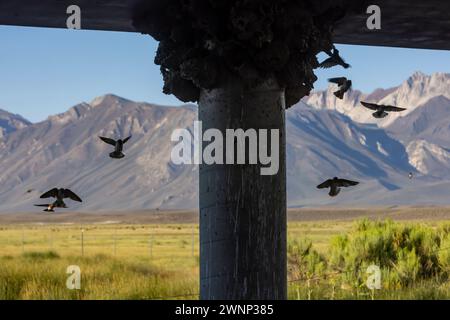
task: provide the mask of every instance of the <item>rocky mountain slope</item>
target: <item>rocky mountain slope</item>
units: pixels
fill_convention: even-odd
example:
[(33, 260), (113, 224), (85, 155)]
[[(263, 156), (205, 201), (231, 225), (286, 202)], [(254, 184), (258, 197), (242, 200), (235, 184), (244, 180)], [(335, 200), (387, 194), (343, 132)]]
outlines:
[[(349, 93), (344, 101), (337, 101), (332, 94), (333, 88), (312, 94), (287, 112), (287, 124), (288, 206), (343, 205), (347, 206), (433, 204), (450, 204), (450, 142), (450, 75), (441, 73), (428, 76), (417, 72), (398, 87), (365, 94), (355, 90)], [(169, 140), (173, 130), (179, 128), (192, 128), (197, 113), (195, 106), (167, 107), (130, 101), (113, 95), (105, 95), (89, 103), (82, 103), (61, 114), (53, 116), (40, 123), (30, 124), (25, 121), (6, 133), (0, 140), (0, 212), (41, 210), (32, 204), (44, 202), (38, 198), (41, 193), (55, 186), (69, 187), (83, 198), (83, 204), (70, 203), (71, 209), (89, 211), (116, 210), (197, 208), (198, 194), (198, 167), (191, 165), (174, 166), (170, 158), (173, 143)], [(361, 99), (383, 103), (393, 103), (409, 107), (408, 112), (390, 115), (386, 120), (376, 122), (370, 118), (370, 112), (358, 105)], [(345, 191), (336, 198), (329, 198), (325, 191), (314, 188), (319, 182), (336, 175), (360, 181), (360, 186)], [(134, 135), (125, 148), (126, 158), (118, 161), (108, 158), (111, 147), (98, 140), (98, 136), (124, 137), (130, 134)], [(411, 171), (415, 175), (412, 180), (407, 176)]]
[(0, 139), (4, 138), (7, 135), (15, 131), (23, 128), (26, 127), (31, 124), (30, 122), (19, 115), (10, 113), (4, 110), (0, 109)]
[[(420, 72), (416, 72), (399, 86), (394, 88), (386, 89), (379, 89), (370, 94), (364, 94), (357, 90), (350, 91), (342, 101), (338, 99), (331, 93), (337, 89), (333, 86), (329, 86), (328, 90), (315, 92), (308, 97), (304, 99), (305, 103), (315, 108), (336, 110), (347, 115), (354, 121), (362, 123), (375, 123), (380, 127), (384, 127), (388, 126), (397, 119), (407, 115), (426, 103), (433, 98), (440, 96), (450, 99), (450, 74), (442, 73), (436, 73), (430, 76)], [(401, 113), (393, 113), (388, 117), (384, 119), (374, 119), (371, 115), (372, 111), (361, 107), (360, 102), (361, 100), (380, 104), (395, 105), (408, 109)]]
[[(170, 161), (171, 144), (170, 135), (175, 127), (183, 128), (190, 125), (197, 115), (191, 107), (166, 107), (132, 102), (112, 95), (108, 95), (95, 100), (92, 104), (83, 103), (62, 114), (50, 117), (45, 121), (31, 125), (8, 136), (0, 147), (0, 181), (1, 185), (0, 198), (0, 211), (27, 210), (35, 203), (46, 203), (37, 198), (40, 193), (56, 186), (64, 186), (72, 189), (84, 199), (84, 203), (80, 205), (72, 203), (71, 207), (75, 209), (104, 210), (119, 210), (131, 208), (155, 208), (159, 207), (174, 208), (196, 206), (196, 167), (175, 166)], [(115, 161), (107, 157), (112, 147), (100, 141), (98, 136), (122, 137), (131, 134), (133, 135), (125, 151), (127, 158), (122, 161)]]

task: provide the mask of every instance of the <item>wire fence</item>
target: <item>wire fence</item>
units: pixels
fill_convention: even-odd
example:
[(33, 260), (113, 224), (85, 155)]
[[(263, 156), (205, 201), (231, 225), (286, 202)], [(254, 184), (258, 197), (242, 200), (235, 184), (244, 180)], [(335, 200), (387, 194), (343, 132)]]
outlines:
[[(31, 257), (36, 253), (54, 253), (65, 260), (84, 263), (80, 258), (89, 258), (104, 255), (111, 259), (115, 258), (119, 261), (135, 266), (148, 263), (148, 267), (156, 267), (161, 270), (162, 274), (167, 271), (174, 272), (179, 269), (183, 271), (187, 268), (198, 268), (199, 244), (199, 233), (198, 226), (188, 224), (174, 225), (72, 225), (29, 225), (21, 226), (13, 225), (0, 227), (0, 258), (20, 256)], [(155, 300), (197, 299), (200, 295), (191, 289), (191, 291), (165, 295), (151, 298)], [(165, 281), (164, 277), (159, 281)]]
[(19, 229), (15, 227), (4, 227), (0, 229), (0, 255), (15, 255), (38, 251), (54, 251), (62, 255), (73, 256), (88, 256), (98, 254), (106, 254), (112, 256), (134, 256), (154, 258), (161, 258), (173, 256), (174, 252), (179, 257), (197, 257), (199, 252), (198, 243), (199, 238), (198, 227), (194, 226), (171, 226), (155, 228), (146, 228), (127, 226), (115, 228), (87, 227), (82, 226), (76, 227), (47, 226), (43, 227), (23, 227)]
[[(350, 268), (352, 269), (343, 270), (339, 270), (322, 274), (323, 275), (317, 276), (305, 277), (288, 280), (288, 283), (293, 283), (308, 282), (322, 280), (326, 280), (332, 277), (355, 272), (362, 272), (361, 268)], [(172, 299), (199, 296), (199, 294), (187, 294), (185, 295), (181, 295), (169, 297), (161, 297), (154, 299), (157, 300)], [(443, 247), (445, 248), (440, 248), (430, 252), (428, 253), (433, 254), (444, 251), (449, 251), (450, 247)]]
[[(198, 245), (199, 237), (198, 226), (173, 226), (153, 228), (147, 227), (143, 228), (130, 226), (101, 228), (88, 226), (70, 227), (50, 226), (44, 227), (0, 228), (0, 255), (23, 254), (30, 252), (48, 250), (63, 254), (84, 257), (99, 254), (107, 254), (115, 257), (132, 255), (148, 258), (152, 260), (174, 259), (174, 254), (183, 259), (188, 258), (198, 259), (199, 250)], [(339, 269), (329, 272), (296, 278), (287, 280), (289, 284), (296, 284), (305, 283), (309, 286), (311, 282), (323, 280), (330, 280), (335, 277), (347, 274), (365, 272), (362, 267), (343, 270)], [(198, 298), (200, 294), (191, 292), (185, 294), (161, 296), (152, 298), (158, 300), (189, 298)], [(428, 252), (434, 254), (443, 251), (449, 251), (450, 247), (445, 247)]]

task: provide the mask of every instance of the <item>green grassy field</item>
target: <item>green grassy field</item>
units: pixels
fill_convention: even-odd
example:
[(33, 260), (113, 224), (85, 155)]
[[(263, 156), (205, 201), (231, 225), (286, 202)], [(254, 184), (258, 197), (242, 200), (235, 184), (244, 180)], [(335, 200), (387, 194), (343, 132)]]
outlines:
[[(198, 274), (199, 270), (198, 235), (198, 226), (194, 224), (144, 224), (136, 225), (114, 224), (76, 225), (72, 224), (48, 225), (22, 225), (12, 224), (0, 226), (0, 299), (198, 299)], [(450, 299), (450, 286), (448, 282), (448, 273), (450, 262), (450, 237), (450, 228), (438, 221), (426, 223), (392, 223), (388, 225), (372, 225), (368, 222), (290, 222), (289, 227), (289, 299)], [(381, 265), (383, 287), (379, 290), (370, 290), (365, 286), (367, 266), (372, 263)], [(67, 269), (71, 264), (81, 267), (81, 290), (66, 289)], [(386, 262), (384, 253), (392, 250), (405, 253), (393, 253)], [(390, 243), (400, 246), (389, 250)], [(434, 240), (433, 234), (440, 235)], [(374, 253), (375, 249), (383, 253)]]

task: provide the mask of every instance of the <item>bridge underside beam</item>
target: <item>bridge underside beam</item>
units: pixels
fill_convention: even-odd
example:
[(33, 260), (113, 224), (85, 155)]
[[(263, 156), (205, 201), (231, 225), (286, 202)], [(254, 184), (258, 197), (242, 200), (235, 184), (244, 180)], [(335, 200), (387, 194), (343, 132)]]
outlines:
[[(421, 0), (380, 0), (376, 2), (381, 7), (382, 23), (382, 29), (371, 31), (366, 28), (366, 20), (368, 16), (364, 11), (361, 14), (347, 17), (337, 26), (335, 34), (335, 42), (343, 44), (421, 48), (450, 50), (450, 1), (432, 0), (425, 1)], [(66, 8), (74, 3), (82, 8), (82, 29), (132, 32), (136, 32), (132, 24), (133, 9), (139, 0), (41, 0), (0, 0), (0, 25), (9, 25), (43, 27), (65, 28), (67, 15)]]

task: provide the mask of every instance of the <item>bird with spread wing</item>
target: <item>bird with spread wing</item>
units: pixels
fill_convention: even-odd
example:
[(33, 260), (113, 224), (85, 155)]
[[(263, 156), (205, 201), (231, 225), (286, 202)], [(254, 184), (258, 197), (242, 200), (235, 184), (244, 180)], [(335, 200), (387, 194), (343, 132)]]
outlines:
[(337, 98), (342, 100), (344, 95), (347, 91), (351, 89), (352, 85), (352, 81), (347, 79), (346, 77), (335, 77), (337, 78), (332, 78), (328, 79), (329, 82), (337, 84), (339, 86), (339, 90), (335, 92), (334, 93), (334, 94)]
[(344, 179), (340, 179), (336, 177), (332, 178), (334, 179), (330, 179), (324, 182), (317, 186), (318, 189), (324, 189), (328, 188), (330, 189), (329, 196), (334, 197), (338, 195), (343, 187), (346, 187), (355, 186), (359, 184), (359, 182)]
[(34, 206), (41, 207), (46, 207), (45, 212), (54, 212), (55, 207), (56, 208), (67, 208), (67, 206), (64, 201), (64, 199), (68, 198), (74, 201), (81, 202), (82, 202), (82, 199), (72, 191), (68, 189), (60, 188), (61, 189), (55, 188), (53, 188), (40, 196), (41, 199), (50, 198), (56, 198), (56, 199), (53, 203), (49, 204), (39, 204)]
[(361, 104), (365, 107), (369, 109), (376, 111), (372, 114), (374, 118), (380, 119), (381, 118), (385, 118), (388, 114), (388, 112), (400, 112), (408, 109), (404, 108), (398, 107), (395, 106), (385, 105), (379, 105), (374, 103), (370, 103), (361, 101)]
[(328, 53), (329, 57), (321, 63), (319, 65), (320, 68), (326, 68), (326, 69), (334, 67), (339, 65), (346, 69), (350, 68), (351, 66), (347, 63), (344, 60), (339, 54), (339, 50), (334, 47), (333, 46), (333, 51)]

